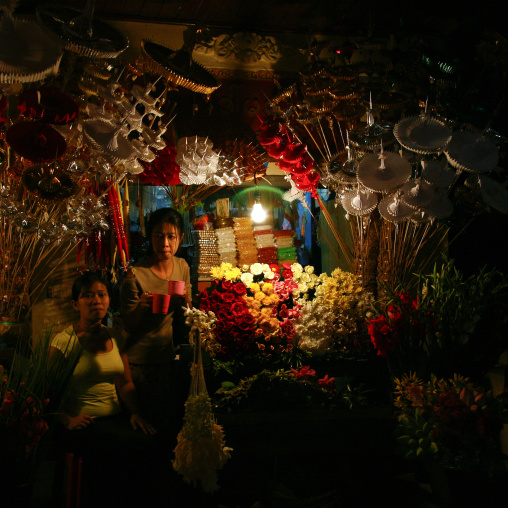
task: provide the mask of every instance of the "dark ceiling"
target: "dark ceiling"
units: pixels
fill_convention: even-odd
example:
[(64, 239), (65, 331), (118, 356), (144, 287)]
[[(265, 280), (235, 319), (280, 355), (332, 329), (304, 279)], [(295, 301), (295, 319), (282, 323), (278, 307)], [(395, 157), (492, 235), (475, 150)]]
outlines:
[[(492, 0), (477, 2), (466, 8), (463, 2), (455, 0), (431, 0), (415, 3), (404, 0), (246, 0), (95, 0), (95, 14), (104, 19), (186, 24), (197, 24), (205, 26), (237, 30), (252, 30), (274, 32), (289, 32), (343, 35), (347, 36), (371, 33), (381, 36), (403, 30), (409, 32), (414, 29), (439, 32), (451, 26), (464, 28), (464, 36), (471, 36), (487, 26), (501, 24), (503, 18), (499, 14), (499, 2)], [(32, 0), (19, 0), (17, 13), (34, 13), (36, 5), (58, 3), (82, 9), (85, 0), (71, 0), (47, 2)]]

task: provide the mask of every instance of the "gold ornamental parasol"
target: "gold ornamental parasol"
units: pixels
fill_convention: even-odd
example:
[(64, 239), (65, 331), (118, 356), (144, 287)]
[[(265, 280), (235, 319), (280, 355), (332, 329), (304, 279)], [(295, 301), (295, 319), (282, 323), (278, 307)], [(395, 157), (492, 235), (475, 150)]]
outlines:
[(167, 79), (174, 87), (180, 86), (195, 92), (209, 95), (220, 86), (221, 82), (202, 66), (194, 61), (190, 52), (183, 48), (176, 51), (146, 39), (141, 40), (141, 50), (145, 64), (149, 71), (155, 74), (161, 75)]
[(378, 200), (377, 194), (369, 192), (368, 190), (361, 190), (357, 188), (352, 190), (345, 192), (341, 199), (342, 205), (346, 211), (348, 213), (352, 215), (363, 216), (369, 215), (377, 206)]
[(17, 83), (32, 83), (43, 79), (52, 74), (57, 74), (63, 52), (58, 40), (50, 35), (38, 24), (28, 21), (20, 20), (12, 17), (10, 10), (0, 6), (0, 10), (4, 10), (0, 28), (0, 83), (12, 84)]
[(61, 38), (66, 50), (83, 57), (105, 59), (117, 58), (128, 46), (128, 39), (110, 25), (93, 17), (95, 5), (95, 0), (87, 0), (83, 11), (64, 5), (46, 5), (38, 6), (36, 12), (40, 22)]

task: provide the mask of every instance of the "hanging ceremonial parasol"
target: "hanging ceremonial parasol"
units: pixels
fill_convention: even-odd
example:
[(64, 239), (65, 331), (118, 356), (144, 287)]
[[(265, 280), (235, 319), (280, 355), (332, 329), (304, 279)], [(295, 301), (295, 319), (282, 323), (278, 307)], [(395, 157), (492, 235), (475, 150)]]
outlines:
[(38, 24), (13, 18), (10, 11), (4, 11), (0, 29), (0, 83), (29, 83), (41, 80), (52, 74), (57, 74), (62, 55), (62, 49), (58, 40), (49, 34)]
[(368, 191), (363, 191), (358, 188), (346, 192), (341, 199), (342, 205), (347, 212), (353, 215), (362, 216), (370, 214), (376, 207), (378, 202), (378, 198), (376, 194)]
[(185, 49), (181, 49), (177, 51), (172, 50), (162, 45), (143, 39), (141, 42), (141, 50), (146, 65), (149, 71), (155, 74), (161, 75), (176, 87), (180, 86), (195, 92), (205, 94), (210, 94), (221, 85), (220, 81), (202, 66), (193, 61), (191, 53)]
[(469, 132), (454, 132), (445, 152), (449, 162), (455, 168), (471, 172), (482, 173), (494, 169), (498, 163), (499, 157), (497, 145), (479, 133)]
[(382, 217), (389, 222), (397, 223), (409, 219), (413, 215), (415, 210), (400, 199), (400, 191), (383, 198), (379, 204), (379, 210)]
[(422, 168), (423, 168), (421, 176), (425, 181), (438, 187), (449, 187), (455, 179), (455, 172), (449, 169), (447, 161), (444, 158), (439, 161), (421, 161)]
[(76, 191), (77, 187), (73, 180), (57, 165), (51, 164), (46, 166), (42, 165), (35, 165), (31, 166), (25, 170), (22, 176), (22, 182), (26, 189), (40, 198), (46, 201), (58, 201), (70, 197)]
[(27, 159), (33, 162), (46, 162), (51, 161), (61, 156), (66, 150), (67, 144), (62, 135), (49, 125), (34, 121), (27, 121), (13, 124), (6, 132), (6, 138), (7, 142), (18, 155)]
[(426, 205), (421, 208), (434, 218), (438, 219), (443, 219), (450, 216), (453, 212), (454, 208), (452, 201), (448, 198), (445, 191), (437, 191), (435, 195), (433, 200)]
[(435, 198), (435, 190), (432, 185), (420, 179), (415, 179), (404, 184), (400, 189), (402, 193), (401, 199), (408, 205), (414, 208), (420, 208), (430, 203)]
[(91, 0), (87, 0), (83, 11), (64, 5), (45, 5), (37, 7), (37, 16), (41, 23), (58, 35), (63, 41), (65, 49), (80, 56), (91, 58), (110, 59), (115, 58), (123, 52), (128, 46), (128, 39), (110, 25), (93, 17), (95, 2)]
[(393, 131), (396, 139), (406, 149), (422, 154), (438, 153), (442, 152), (450, 140), (452, 136), (451, 130), (442, 122), (425, 114), (406, 118), (398, 122), (395, 126)]
[(385, 152), (383, 151), (379, 154), (367, 154), (360, 160), (357, 177), (359, 182), (366, 188), (374, 192), (383, 192), (388, 191), (406, 182), (411, 176), (412, 171), (410, 163), (399, 155), (393, 152)]
[(39, 89), (31, 89), (21, 92), (18, 96), (18, 109), (22, 115), (35, 119), (41, 119), (50, 124), (63, 125), (70, 123), (76, 118), (79, 112), (79, 108), (75, 101), (69, 96), (63, 93), (54, 87), (42, 87)]
[(505, 186), (502, 185), (493, 179), (483, 175), (479, 178), (481, 193), (486, 204), (504, 214), (508, 214), (508, 191)]
[(423, 209), (418, 209), (408, 218), (411, 222), (420, 225), (418, 224), (423, 224), (431, 222), (436, 218)]

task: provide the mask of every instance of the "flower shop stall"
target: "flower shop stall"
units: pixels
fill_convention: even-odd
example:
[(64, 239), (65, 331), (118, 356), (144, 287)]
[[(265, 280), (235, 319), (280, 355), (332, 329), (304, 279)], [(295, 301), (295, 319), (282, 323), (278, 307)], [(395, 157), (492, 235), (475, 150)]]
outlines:
[[(191, 267), (194, 307), (186, 309), (190, 343), (181, 348), (180, 360), (190, 370), (191, 388), (173, 465), (186, 482), (207, 493), (216, 493), (223, 482), (230, 489), (235, 458), (271, 456), (270, 468), (281, 457), (310, 454), (316, 445), (357, 465), (374, 445), (376, 464), (397, 450), (409, 461), (424, 460), (468, 470), (487, 465), (498, 474), (504, 459), (497, 440), (503, 428), (503, 400), (490, 394), (485, 376), (508, 347), (505, 334), (508, 284), (503, 266), (480, 267), (471, 275), (462, 273), (448, 253), (470, 224), (492, 216), (503, 223), (508, 212), (505, 133), (457, 108), (454, 92), (469, 75), (454, 64), (432, 61), (429, 46), (395, 49), (390, 37), (309, 38), (303, 48), (285, 47), (281, 39), (244, 32), (222, 36), (195, 27), (185, 37), (180, 28), (168, 36), (179, 50), (142, 36), (139, 26), (132, 40), (133, 25), (105, 22), (94, 15), (95, 1), (86, 1), (81, 9), (68, 5), (39, 5), (29, 22), (16, 16), (16, 1), (0, 4), (0, 366), (0, 429), (23, 428), (16, 441), (30, 458), (47, 429), (47, 383), (64, 388), (69, 372), (39, 382), (50, 331), (39, 335), (50, 319), (62, 328), (73, 316), (52, 299), (67, 297), (69, 282), (79, 270), (103, 270), (116, 290), (127, 268), (144, 255), (145, 223), (158, 201), (148, 202), (144, 188), (150, 188), (185, 216), (185, 255)], [(23, 372), (17, 347), (24, 346), (23, 355), (42, 362)], [(321, 249), (337, 262), (329, 274), (321, 269)], [(386, 439), (376, 444), (373, 427)], [(270, 213), (255, 218), (261, 204)], [(473, 455), (463, 456), (468, 443)]]

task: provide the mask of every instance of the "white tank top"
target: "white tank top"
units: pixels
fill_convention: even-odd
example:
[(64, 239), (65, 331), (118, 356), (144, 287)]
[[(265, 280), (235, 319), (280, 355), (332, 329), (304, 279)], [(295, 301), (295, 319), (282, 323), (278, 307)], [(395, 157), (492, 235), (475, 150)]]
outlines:
[[(94, 417), (110, 416), (119, 413), (121, 409), (114, 382), (116, 377), (124, 372), (124, 365), (121, 358), (114, 330), (108, 329), (112, 341), (113, 347), (110, 352), (96, 354), (83, 350), (74, 371), (67, 395), (64, 402), (63, 409), (71, 416), (76, 416), (84, 414)], [(81, 347), (72, 326), (58, 334), (52, 341), (52, 346), (60, 350), (67, 358), (74, 347)]]

